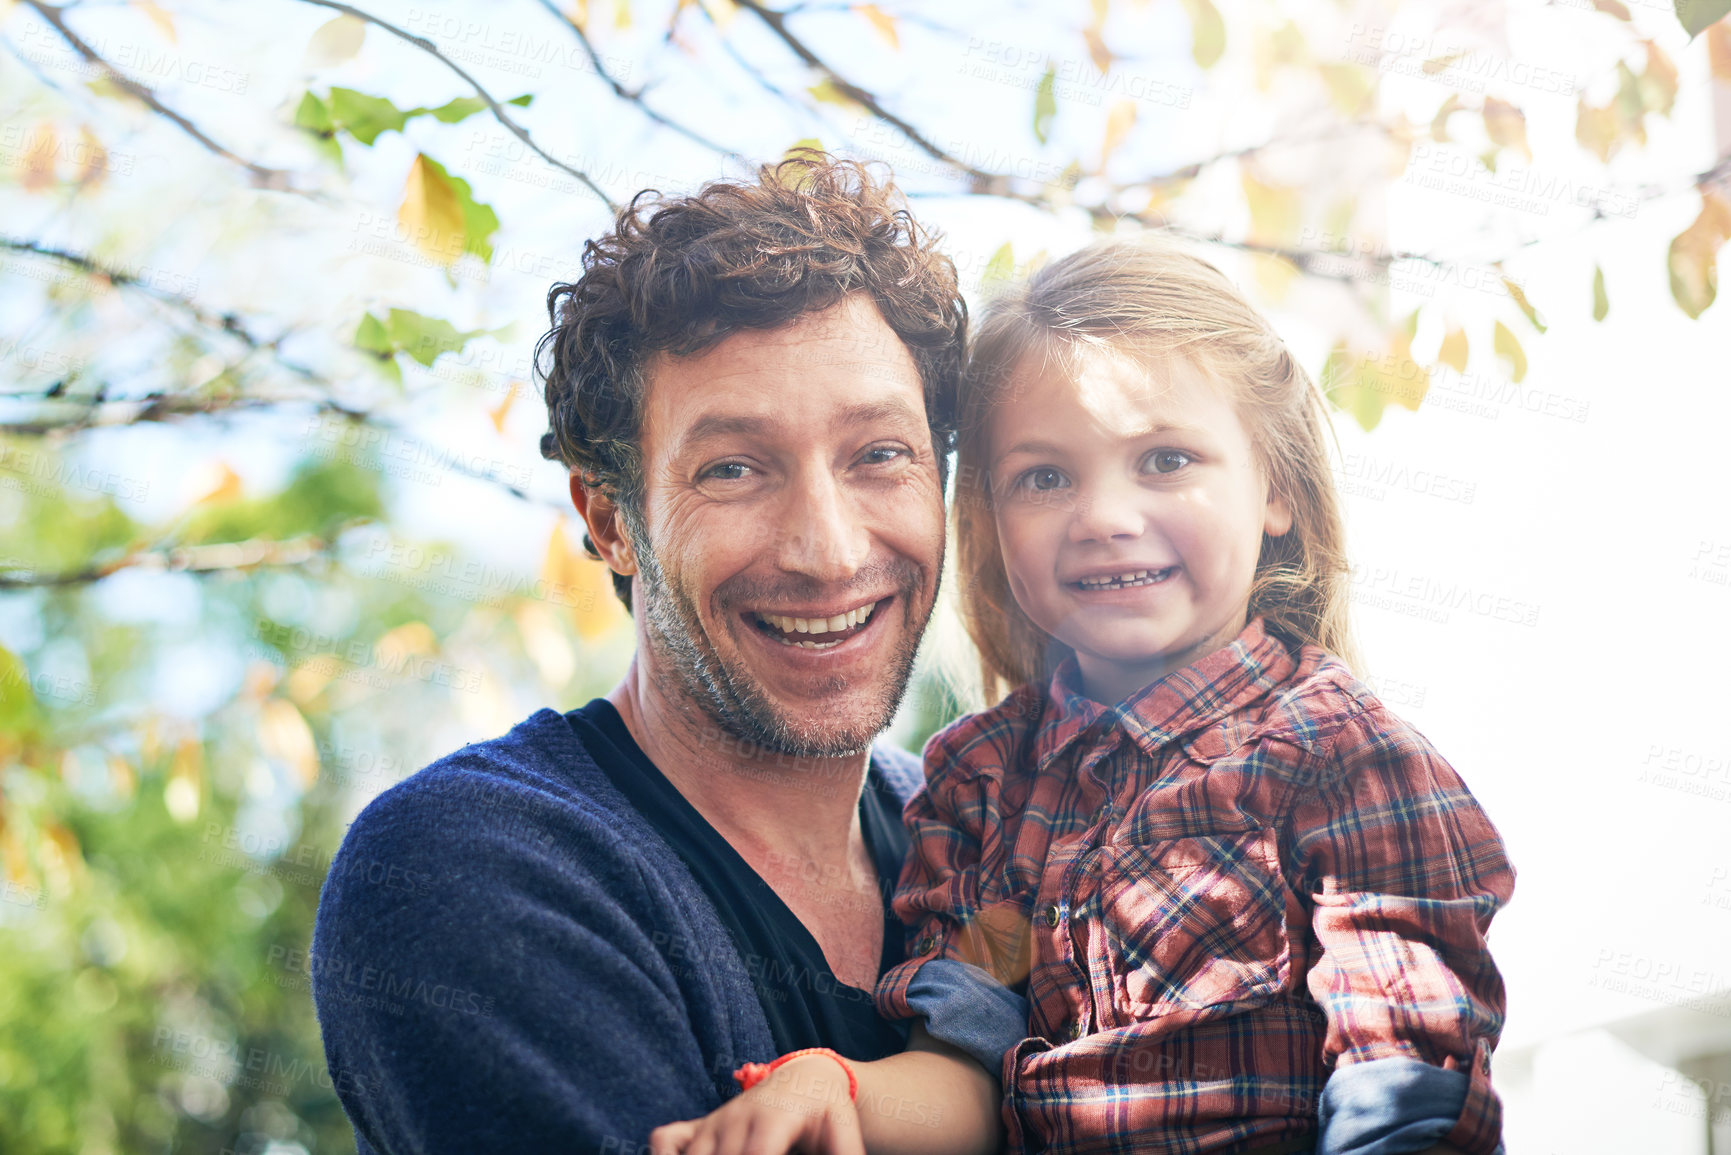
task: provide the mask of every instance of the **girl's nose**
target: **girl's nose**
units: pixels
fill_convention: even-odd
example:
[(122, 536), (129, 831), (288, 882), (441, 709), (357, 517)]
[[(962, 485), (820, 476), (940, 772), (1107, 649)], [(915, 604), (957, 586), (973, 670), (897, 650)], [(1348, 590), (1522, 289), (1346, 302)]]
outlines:
[(1137, 538), (1144, 532), (1146, 520), (1136, 500), (1137, 494), (1107, 487), (1071, 491), (1075, 505), (1069, 528), (1069, 538), (1073, 543), (1100, 542)]

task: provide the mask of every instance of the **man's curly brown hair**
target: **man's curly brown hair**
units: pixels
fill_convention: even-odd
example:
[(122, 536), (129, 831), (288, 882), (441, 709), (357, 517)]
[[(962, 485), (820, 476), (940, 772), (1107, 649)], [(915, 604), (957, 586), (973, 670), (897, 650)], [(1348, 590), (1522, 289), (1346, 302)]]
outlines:
[[(637, 547), (642, 548), (641, 408), (647, 363), (658, 353), (690, 356), (741, 330), (772, 330), (833, 306), (852, 293), (866, 293), (911, 354), (922, 380), (928, 420), (942, 471), (954, 436), (955, 394), (964, 359), (967, 318), (953, 263), (936, 248), (938, 236), (915, 223), (891, 178), (878, 179), (865, 165), (809, 149), (759, 170), (756, 182), (714, 181), (689, 196), (666, 197), (646, 189), (619, 213), (611, 232), (586, 244), (581, 278), (556, 285), (548, 293), (550, 329), (537, 344), (536, 362), (543, 375), (550, 428), (541, 449), (616, 503)], [(630, 578), (614, 573), (614, 589), (630, 609)]]

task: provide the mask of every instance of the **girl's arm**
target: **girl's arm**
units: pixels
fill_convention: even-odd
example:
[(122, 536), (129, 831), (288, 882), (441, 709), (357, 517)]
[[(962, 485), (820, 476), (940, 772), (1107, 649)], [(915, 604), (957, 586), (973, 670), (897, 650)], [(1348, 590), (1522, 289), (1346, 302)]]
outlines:
[(850, 1063), (858, 1082), (858, 1103), (849, 1099), (847, 1074), (833, 1057), (809, 1054), (780, 1065), (767, 1079), (700, 1119), (667, 1124), (650, 1134), (651, 1155), (776, 1155), (795, 1150), (832, 1155), (950, 1155), (986, 1155), (999, 1149), (1002, 1139), (999, 1080), (961, 1050), (931, 1037), (916, 1023), (906, 1052), (870, 1063)]

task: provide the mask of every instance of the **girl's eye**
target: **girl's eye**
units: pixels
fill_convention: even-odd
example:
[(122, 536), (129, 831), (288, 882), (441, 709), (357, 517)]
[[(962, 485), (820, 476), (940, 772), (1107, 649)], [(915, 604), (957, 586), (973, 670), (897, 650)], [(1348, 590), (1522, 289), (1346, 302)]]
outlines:
[(1194, 460), (1190, 455), (1179, 450), (1164, 449), (1153, 451), (1145, 461), (1156, 473), (1167, 474), (1175, 472)]
[(1049, 467), (1036, 467), (1023, 475), (1021, 481), (1022, 487), (1035, 491), (1047, 491), (1063, 487), (1066, 483), (1065, 477), (1059, 470)]

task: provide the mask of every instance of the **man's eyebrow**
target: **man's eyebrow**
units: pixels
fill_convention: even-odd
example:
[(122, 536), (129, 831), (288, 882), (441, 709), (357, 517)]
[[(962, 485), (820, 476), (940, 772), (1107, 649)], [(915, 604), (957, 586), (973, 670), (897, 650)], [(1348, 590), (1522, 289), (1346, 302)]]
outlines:
[[(681, 452), (702, 441), (721, 436), (760, 436), (785, 426), (782, 419), (736, 414), (713, 414), (704, 416), (693, 423), (680, 439), (678, 448)], [(846, 426), (866, 425), (913, 419), (922, 421), (924, 417), (904, 402), (896, 400), (883, 400), (855, 404), (838, 414), (838, 424)]]

